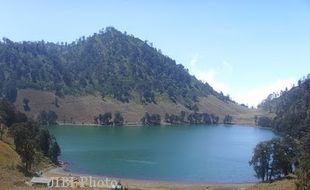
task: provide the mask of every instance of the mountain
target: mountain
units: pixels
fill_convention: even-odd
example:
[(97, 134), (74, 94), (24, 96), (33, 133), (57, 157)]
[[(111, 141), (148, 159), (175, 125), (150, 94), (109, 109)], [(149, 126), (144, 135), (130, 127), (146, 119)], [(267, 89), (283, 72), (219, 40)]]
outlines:
[(308, 76), (298, 81), (298, 85), (289, 90), (285, 90), (279, 94), (274, 93), (269, 96), (258, 106), (265, 110), (275, 114), (274, 118), (271, 122), (271, 126), (277, 131), (282, 133), (287, 134), (295, 138), (302, 138), (306, 134), (310, 132), (310, 79), (310, 73)]
[(0, 94), (13, 102), (17, 107), (31, 116), (36, 117), (43, 110), (52, 110), (56, 112), (60, 121), (69, 122), (83, 122), (92, 123), (95, 116), (103, 112), (112, 112), (119, 111), (124, 114), (126, 123), (139, 122), (145, 112), (157, 113), (162, 116), (166, 113), (178, 113), (182, 111), (191, 112), (195, 111), (206, 112), (218, 115), (222, 118), (226, 115), (234, 115), (237, 122), (251, 122), (254, 114), (246, 115), (250, 112), (255, 112), (232, 101), (229, 97), (215, 91), (209, 84), (201, 82), (189, 74), (182, 64), (177, 64), (174, 60), (164, 55), (150, 43), (109, 27), (88, 37), (82, 37), (71, 43), (53, 43), (41, 41), (37, 42), (14, 42), (8, 39), (4, 38), (0, 44)]
[(295, 144), (298, 149), (298, 153), (296, 154), (295, 163), (297, 169), (296, 173), (297, 177), (296, 185), (298, 190), (309, 189), (310, 185), (309, 180), (310, 182), (310, 73), (308, 76), (298, 81), (298, 85), (289, 90), (285, 90), (279, 94), (274, 93), (268, 96), (262, 103), (258, 106), (274, 114), (276, 116), (271, 120), (264, 120), (269, 121), (268, 125), (276, 131), (281, 134), (284, 139), (294, 139), (288, 144)]

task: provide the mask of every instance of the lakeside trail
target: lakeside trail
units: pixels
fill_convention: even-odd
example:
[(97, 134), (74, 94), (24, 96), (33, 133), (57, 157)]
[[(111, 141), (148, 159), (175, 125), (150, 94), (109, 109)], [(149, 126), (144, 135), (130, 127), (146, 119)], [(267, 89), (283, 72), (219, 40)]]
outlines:
[(66, 171), (61, 167), (57, 167), (48, 170), (44, 172), (43, 176), (46, 177), (85, 177), (92, 176), (92, 180), (97, 180), (101, 179), (105, 180), (107, 178), (110, 180), (120, 181), (123, 186), (130, 189), (153, 190), (177, 189), (192, 190), (233, 190), (240, 189), (244, 190), (249, 189), (249, 187), (255, 185), (250, 183), (238, 184), (228, 184), (206, 183), (190, 183), (180, 182), (168, 181), (146, 180), (135, 179), (121, 178), (117, 178), (105, 176), (85, 174), (74, 173)]
[[(109, 178), (107, 179), (113, 180), (120, 181), (122, 185), (130, 190), (294, 190), (295, 188), (294, 180), (286, 180), (288, 179), (273, 182), (271, 183), (241, 183), (239, 184), (227, 183), (220, 184), (222, 183), (191, 183), (179, 182), (167, 181), (145, 180), (132, 179), (120, 178), (113, 178), (105, 176), (97, 176), (93, 176), (94, 180)], [(81, 174), (69, 172), (65, 171), (63, 167), (55, 167), (44, 172), (43, 176), (48, 177), (74, 177), (89, 176), (89, 174)], [(89, 188), (82, 188), (85, 189), (105, 189), (103, 188)]]

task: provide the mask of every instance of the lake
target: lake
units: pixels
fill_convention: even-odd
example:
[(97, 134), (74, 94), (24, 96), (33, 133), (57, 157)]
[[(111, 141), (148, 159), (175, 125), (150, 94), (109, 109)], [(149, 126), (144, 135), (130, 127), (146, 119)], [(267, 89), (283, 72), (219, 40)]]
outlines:
[(48, 127), (55, 136), (62, 149), (62, 154), (60, 159), (69, 163), (68, 168), (71, 172), (84, 173), (96, 175), (104, 175), (114, 177), (154, 180), (180, 181), (185, 182), (235, 183), (252, 182), (257, 180), (254, 176), (254, 172), (248, 163), (251, 158), (255, 145), (262, 141), (269, 140), (275, 136), (272, 130), (234, 125), (235, 126), (223, 125), (208, 125), (204, 126), (186, 126), (144, 127), (123, 127), (119, 128), (101, 127), (69, 126)]

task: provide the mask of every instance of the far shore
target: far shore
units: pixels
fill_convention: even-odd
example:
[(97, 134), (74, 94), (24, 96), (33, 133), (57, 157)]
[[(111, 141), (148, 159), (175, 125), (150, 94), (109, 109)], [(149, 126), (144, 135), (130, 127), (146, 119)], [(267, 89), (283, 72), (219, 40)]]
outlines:
[[(80, 122), (71, 123), (65, 122), (67, 123), (61, 122), (57, 122), (58, 125), (62, 125), (75, 126), (79, 126), (94, 127), (105, 126), (103, 125), (92, 123), (83, 123), (85, 122), (79, 123)], [(143, 125), (139, 123), (124, 123), (123, 127), (124, 126), (130, 126), (139, 127)], [(168, 125), (170, 124), (161, 124), (164, 126)]]
[[(216, 124), (190, 124), (186, 123), (182, 124), (178, 124), (162, 123), (163, 124), (157, 126), (161, 127), (159, 126), (173, 126), (184, 125), (182, 126), (191, 125), (199, 126), (206, 125), (229, 125), (233, 126), (236, 125), (244, 127), (252, 127), (266, 129), (270, 129), (266, 127), (263, 127), (251, 124), (246, 124), (240, 123), (242, 124), (237, 123), (227, 124), (220, 123)], [(77, 126), (94, 127), (100, 127), (105, 126), (107, 125), (103, 125), (91, 123), (71, 123), (57, 122), (57, 125), (70, 126)], [(133, 127), (141, 127), (144, 125), (141, 123), (124, 123), (124, 127), (128, 126)], [(111, 127), (115, 127), (113, 126), (111, 125)], [(107, 127), (109, 127), (108, 125)]]
[(209, 190), (214, 189), (223, 190), (244, 189), (254, 185), (254, 183), (198, 183), (182, 182), (170, 181), (148, 180), (137, 179), (121, 178), (112, 177), (101, 175), (95, 175), (83, 173), (74, 173), (67, 171), (65, 171), (63, 167), (55, 167), (44, 172), (43, 177), (79, 177), (92, 176), (93, 180), (100, 179), (106, 179), (120, 181), (123, 186), (132, 189), (141, 189), (145, 190), (152, 189), (176, 189), (199, 190)]

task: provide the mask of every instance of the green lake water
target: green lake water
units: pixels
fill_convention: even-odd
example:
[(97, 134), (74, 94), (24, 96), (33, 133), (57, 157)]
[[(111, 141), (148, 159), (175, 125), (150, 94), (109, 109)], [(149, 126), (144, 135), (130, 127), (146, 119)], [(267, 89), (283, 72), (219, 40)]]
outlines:
[(212, 125), (210, 126), (185, 126), (163, 127), (123, 127), (119, 128), (99, 127), (71, 126), (65, 126), (49, 127), (50, 131), (54, 134), (62, 149), (62, 154), (60, 159), (69, 163), (67, 167), (72, 172), (138, 179), (159, 180), (190, 182), (202, 182), (239, 183), (256, 181), (253, 170), (248, 163), (252, 155), (255, 145), (262, 141), (268, 140), (275, 136), (273, 132), (265, 129), (240, 126)]

